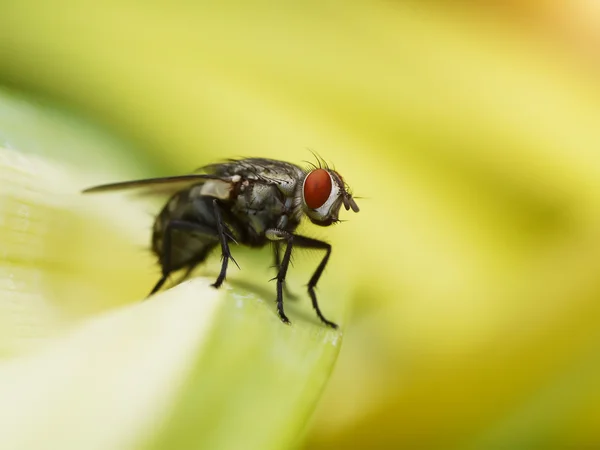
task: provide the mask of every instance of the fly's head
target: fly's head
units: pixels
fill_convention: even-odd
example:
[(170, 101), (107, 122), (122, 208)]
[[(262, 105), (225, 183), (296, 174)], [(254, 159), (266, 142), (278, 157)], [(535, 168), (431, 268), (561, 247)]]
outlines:
[(312, 223), (321, 226), (328, 226), (338, 221), (339, 210), (343, 204), (346, 210), (352, 209), (354, 212), (358, 212), (359, 208), (356, 203), (339, 173), (328, 168), (314, 168), (305, 175), (302, 185), (301, 196), (301, 206), (304, 213), (308, 216)]

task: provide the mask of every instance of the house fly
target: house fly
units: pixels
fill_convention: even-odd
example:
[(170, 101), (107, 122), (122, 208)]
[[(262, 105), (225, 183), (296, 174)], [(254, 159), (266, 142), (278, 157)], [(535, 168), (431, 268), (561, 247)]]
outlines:
[[(171, 273), (186, 268), (186, 276), (207, 258), (214, 249), (220, 247), (222, 257), (220, 273), (212, 286), (219, 288), (225, 280), (229, 261), (237, 265), (230, 251), (230, 243), (252, 247), (262, 247), (272, 242), (276, 272), (276, 298), (278, 315), (283, 322), (289, 324), (283, 305), (284, 284), (293, 248), (321, 249), (325, 254), (308, 282), (308, 293), (312, 301), (312, 305), (321, 321), (330, 327), (337, 328), (335, 323), (326, 319), (319, 308), (315, 288), (330, 258), (332, 247), (327, 242), (296, 234), (295, 230), (305, 216), (315, 225), (326, 226), (339, 222), (338, 214), (342, 204), (346, 210), (360, 211), (341, 175), (322, 162), (305, 169), (287, 162), (260, 158), (249, 158), (208, 165), (191, 174), (121, 182), (88, 188), (83, 193), (100, 192), (139, 188), (155, 193), (170, 193), (170, 198), (154, 221), (151, 243), (153, 253), (157, 256), (163, 274), (149, 294), (157, 293)], [(286, 250), (281, 258), (282, 245)]]

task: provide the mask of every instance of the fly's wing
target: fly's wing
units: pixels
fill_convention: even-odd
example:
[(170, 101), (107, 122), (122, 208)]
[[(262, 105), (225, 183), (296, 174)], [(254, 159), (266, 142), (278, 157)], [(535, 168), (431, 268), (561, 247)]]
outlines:
[(229, 177), (238, 176), (244, 180), (250, 180), (278, 186), (281, 191), (289, 195), (293, 193), (298, 182), (304, 178), (305, 174), (304, 170), (298, 166), (287, 162), (263, 158), (245, 158), (247, 159), (229, 160), (227, 162), (205, 166), (197, 170), (223, 177)]
[(101, 185), (88, 188), (82, 191), (82, 193), (94, 193), (109, 192), (129, 190), (137, 190), (135, 194), (142, 195), (172, 195), (182, 190), (198, 185), (201, 195), (207, 195), (219, 198), (227, 198), (235, 183), (240, 178), (219, 176), (210, 174), (191, 174), (187, 175), (154, 178), (128, 181)]

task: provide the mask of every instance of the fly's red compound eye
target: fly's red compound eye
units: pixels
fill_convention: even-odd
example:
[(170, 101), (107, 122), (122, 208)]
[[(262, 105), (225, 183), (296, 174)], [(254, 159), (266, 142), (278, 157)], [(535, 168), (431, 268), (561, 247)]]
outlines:
[(323, 169), (315, 169), (307, 177), (305, 181), (303, 190), (304, 194), (304, 200), (307, 206), (312, 209), (316, 209), (322, 206), (328, 199), (332, 190), (332, 182), (329, 173)]

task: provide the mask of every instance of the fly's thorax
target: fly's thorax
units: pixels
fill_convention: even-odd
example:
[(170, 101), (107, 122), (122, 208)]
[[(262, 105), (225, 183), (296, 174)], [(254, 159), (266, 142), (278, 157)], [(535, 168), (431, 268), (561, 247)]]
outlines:
[(256, 239), (262, 238), (267, 229), (276, 227), (283, 222), (289, 222), (286, 218), (291, 212), (290, 207), (293, 197), (286, 197), (276, 185), (268, 184), (249, 180), (245, 180), (240, 183), (238, 193), (232, 206), (232, 211), (239, 222), (245, 224), (250, 234)]
[(208, 166), (206, 170), (220, 176), (230, 177), (231, 176), (240, 176), (242, 180), (273, 185), (277, 186), (284, 196), (291, 196), (294, 194), (297, 182), (303, 178), (304, 172), (302, 168), (294, 164), (282, 161), (263, 158), (246, 158), (246, 159)]

